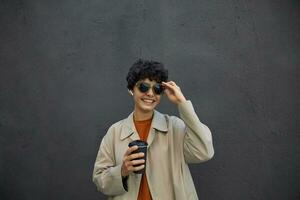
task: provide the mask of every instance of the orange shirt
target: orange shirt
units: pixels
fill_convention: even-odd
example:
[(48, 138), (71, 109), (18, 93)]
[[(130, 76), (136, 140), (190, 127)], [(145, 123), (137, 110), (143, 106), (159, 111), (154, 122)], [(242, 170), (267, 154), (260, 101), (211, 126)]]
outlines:
[[(151, 119), (140, 121), (133, 120), (137, 131), (139, 135), (141, 140), (146, 141), (148, 136), (152, 120), (152, 117)], [(142, 176), (141, 182), (140, 185), (139, 192), (137, 200), (152, 200), (151, 194), (149, 189), (147, 179), (146, 174), (145, 172)]]

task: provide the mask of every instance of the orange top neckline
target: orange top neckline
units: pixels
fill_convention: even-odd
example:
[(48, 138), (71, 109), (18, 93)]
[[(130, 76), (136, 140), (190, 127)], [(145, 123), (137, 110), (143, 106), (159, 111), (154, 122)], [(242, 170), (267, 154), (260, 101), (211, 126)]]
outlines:
[(134, 122), (137, 123), (148, 123), (153, 120), (152, 119), (151, 117), (150, 119), (142, 120), (135, 120), (134, 118)]

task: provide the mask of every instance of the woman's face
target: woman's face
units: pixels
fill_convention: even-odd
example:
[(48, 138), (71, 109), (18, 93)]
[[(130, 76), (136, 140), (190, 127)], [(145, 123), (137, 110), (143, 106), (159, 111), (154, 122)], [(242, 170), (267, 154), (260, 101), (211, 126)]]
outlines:
[[(159, 103), (161, 98), (162, 93), (161, 95), (156, 94), (153, 90), (153, 86), (158, 82), (154, 81), (151, 81), (147, 78), (137, 82), (133, 89), (133, 96), (135, 104), (135, 110), (138, 111), (145, 113), (150, 112), (152, 112)], [(145, 92), (141, 92), (138, 87), (140, 83), (145, 83), (150, 84), (151, 88), (147, 91)]]

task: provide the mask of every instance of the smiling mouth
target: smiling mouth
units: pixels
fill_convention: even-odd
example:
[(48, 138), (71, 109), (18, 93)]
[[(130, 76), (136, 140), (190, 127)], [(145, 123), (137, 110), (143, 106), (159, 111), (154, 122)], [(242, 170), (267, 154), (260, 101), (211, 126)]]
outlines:
[(155, 101), (156, 100), (148, 99), (144, 99), (142, 98), (141, 100), (146, 103), (154, 103)]

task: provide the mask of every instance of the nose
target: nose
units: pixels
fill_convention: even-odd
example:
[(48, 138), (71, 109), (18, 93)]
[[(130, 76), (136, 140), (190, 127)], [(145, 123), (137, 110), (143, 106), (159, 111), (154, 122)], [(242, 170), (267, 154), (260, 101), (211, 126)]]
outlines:
[(153, 88), (152, 87), (145, 93), (149, 96), (154, 96)]

